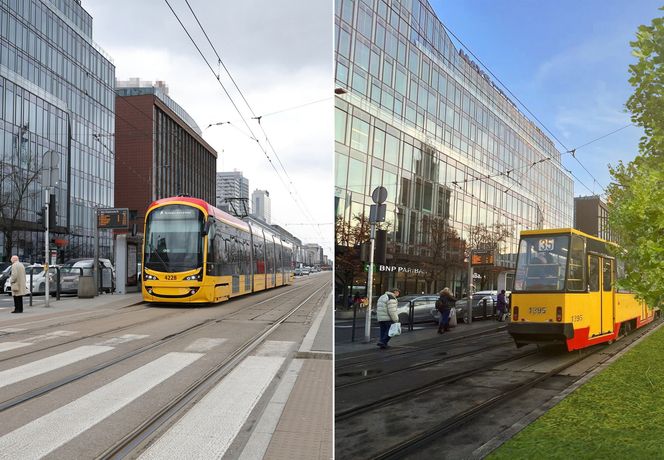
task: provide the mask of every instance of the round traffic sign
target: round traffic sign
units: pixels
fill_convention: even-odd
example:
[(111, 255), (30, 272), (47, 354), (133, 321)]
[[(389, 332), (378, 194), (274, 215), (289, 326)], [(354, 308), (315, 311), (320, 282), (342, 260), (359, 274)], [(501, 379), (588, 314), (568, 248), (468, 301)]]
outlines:
[(376, 187), (372, 193), (372, 198), (373, 202), (377, 204), (381, 204), (384, 203), (387, 197), (388, 193), (385, 187), (381, 186), (377, 187)]

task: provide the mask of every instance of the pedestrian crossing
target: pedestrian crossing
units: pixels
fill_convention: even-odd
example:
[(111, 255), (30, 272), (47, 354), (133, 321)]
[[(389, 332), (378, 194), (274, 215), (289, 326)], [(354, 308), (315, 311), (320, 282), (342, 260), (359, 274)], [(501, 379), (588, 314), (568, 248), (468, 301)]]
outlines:
[[(294, 342), (267, 341), (250, 356), (245, 359), (142, 454), (142, 459), (173, 458), (221, 458), (227, 451), (294, 348)], [(0, 437), (0, 459), (37, 459), (47, 456), (122, 409), (134, 403), (151, 390), (182, 372), (228, 340), (224, 338), (200, 338), (182, 346), (181, 351), (171, 351), (99, 388)], [(139, 334), (129, 334), (117, 337), (107, 338), (93, 345), (85, 345), (17, 367), (0, 371), (0, 388), (38, 376), (111, 351), (117, 346), (147, 337)], [(0, 352), (11, 350), (12, 344), (32, 344), (32, 342), (0, 342)]]

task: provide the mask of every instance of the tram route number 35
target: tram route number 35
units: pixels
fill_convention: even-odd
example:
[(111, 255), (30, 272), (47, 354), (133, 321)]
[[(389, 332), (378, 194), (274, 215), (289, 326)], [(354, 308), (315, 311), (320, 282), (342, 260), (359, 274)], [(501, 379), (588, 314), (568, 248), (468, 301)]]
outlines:
[(542, 315), (546, 313), (546, 307), (530, 307), (529, 310), (529, 314), (534, 315)]

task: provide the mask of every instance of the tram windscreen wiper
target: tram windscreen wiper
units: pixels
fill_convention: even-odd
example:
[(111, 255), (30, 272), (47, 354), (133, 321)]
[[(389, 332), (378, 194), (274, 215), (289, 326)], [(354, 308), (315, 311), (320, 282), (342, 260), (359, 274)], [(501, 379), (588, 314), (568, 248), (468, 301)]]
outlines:
[(151, 243), (148, 243), (149, 248), (150, 252), (149, 254), (153, 254), (156, 255), (159, 260), (162, 264), (164, 268), (163, 271), (170, 271), (168, 262), (165, 261), (159, 253), (158, 249), (154, 247)]

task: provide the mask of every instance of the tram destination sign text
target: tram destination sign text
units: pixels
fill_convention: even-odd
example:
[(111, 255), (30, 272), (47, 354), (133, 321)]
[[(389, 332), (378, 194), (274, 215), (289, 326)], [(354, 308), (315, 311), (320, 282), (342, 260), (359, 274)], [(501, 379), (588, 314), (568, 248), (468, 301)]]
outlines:
[(128, 228), (128, 208), (108, 208), (104, 209), (98, 209), (97, 216), (97, 225), (98, 229), (124, 229)]

